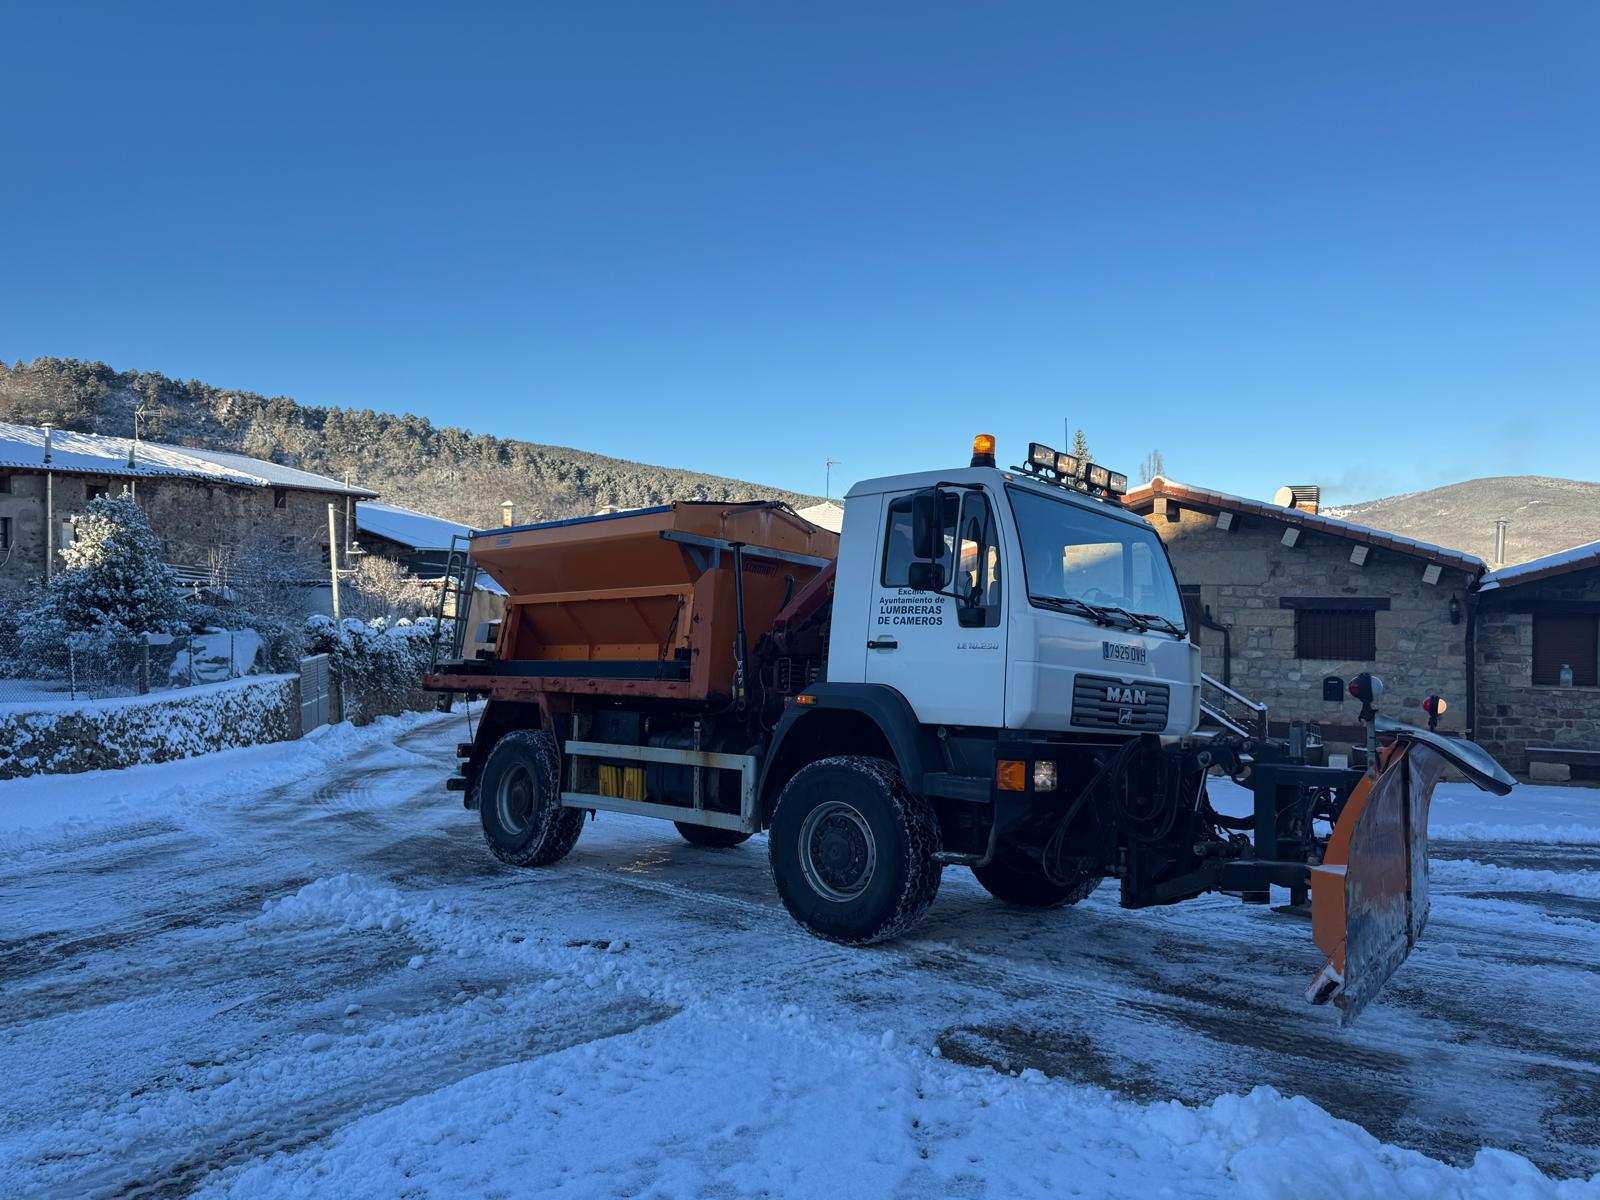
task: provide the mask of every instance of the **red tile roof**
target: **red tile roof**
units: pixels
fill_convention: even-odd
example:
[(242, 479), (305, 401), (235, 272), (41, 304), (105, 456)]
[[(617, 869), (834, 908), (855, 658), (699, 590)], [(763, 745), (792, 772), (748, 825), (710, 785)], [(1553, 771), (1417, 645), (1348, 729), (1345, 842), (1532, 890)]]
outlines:
[(1462, 571), (1475, 578), (1487, 569), (1487, 564), (1476, 556), (1392, 534), (1354, 523), (1279, 505), (1194, 486), (1157, 476), (1154, 480), (1128, 493), (1124, 500), (1125, 507), (1142, 515), (1152, 510), (1158, 497), (1172, 498), (1182, 504), (1218, 511), (1224, 510), (1257, 517), (1404, 554)]

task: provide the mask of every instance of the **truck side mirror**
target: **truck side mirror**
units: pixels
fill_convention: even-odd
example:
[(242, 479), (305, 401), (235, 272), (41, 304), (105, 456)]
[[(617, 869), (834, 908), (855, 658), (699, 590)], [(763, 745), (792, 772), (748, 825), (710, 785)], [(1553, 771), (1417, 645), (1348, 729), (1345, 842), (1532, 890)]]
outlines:
[(912, 498), (912, 557), (932, 564), (942, 557), (942, 540), (941, 497), (937, 489), (929, 489), (914, 494)]
[(936, 562), (914, 561), (907, 566), (907, 586), (914, 590), (931, 591), (938, 592), (943, 590), (945, 582), (942, 564)]

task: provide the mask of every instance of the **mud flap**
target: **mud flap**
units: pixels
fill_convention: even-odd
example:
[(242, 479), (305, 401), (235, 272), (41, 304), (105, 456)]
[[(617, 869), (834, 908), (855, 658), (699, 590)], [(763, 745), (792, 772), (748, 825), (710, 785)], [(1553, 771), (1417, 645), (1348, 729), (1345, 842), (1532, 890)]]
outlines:
[(1382, 753), (1382, 769), (1377, 778), (1364, 778), (1346, 805), (1330, 838), (1323, 864), (1311, 870), (1314, 940), (1330, 960), (1306, 992), (1312, 1003), (1332, 1002), (1341, 1009), (1341, 1024), (1350, 1024), (1410, 954), (1426, 923), (1429, 909), (1427, 838), (1428, 811), (1433, 789), (1448, 765), (1444, 757), (1425, 744), (1401, 738)]

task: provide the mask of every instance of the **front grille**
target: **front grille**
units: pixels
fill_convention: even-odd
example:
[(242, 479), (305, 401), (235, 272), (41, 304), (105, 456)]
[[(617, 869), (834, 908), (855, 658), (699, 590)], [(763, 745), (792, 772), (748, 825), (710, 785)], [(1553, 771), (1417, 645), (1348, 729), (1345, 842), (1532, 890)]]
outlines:
[(1071, 723), (1076, 726), (1134, 732), (1160, 732), (1167, 727), (1170, 690), (1166, 684), (1145, 682), (1126, 684), (1113, 678), (1079, 674), (1074, 683)]

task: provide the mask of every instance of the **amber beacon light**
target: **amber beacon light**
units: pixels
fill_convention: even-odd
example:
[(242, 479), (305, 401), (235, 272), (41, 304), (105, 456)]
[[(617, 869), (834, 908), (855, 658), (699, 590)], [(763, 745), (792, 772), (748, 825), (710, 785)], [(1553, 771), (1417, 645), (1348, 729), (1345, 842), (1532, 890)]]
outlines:
[(996, 440), (992, 434), (978, 434), (974, 436), (971, 461), (969, 465), (973, 467), (992, 467), (996, 466), (995, 457)]

